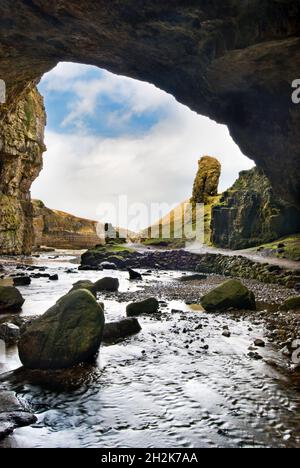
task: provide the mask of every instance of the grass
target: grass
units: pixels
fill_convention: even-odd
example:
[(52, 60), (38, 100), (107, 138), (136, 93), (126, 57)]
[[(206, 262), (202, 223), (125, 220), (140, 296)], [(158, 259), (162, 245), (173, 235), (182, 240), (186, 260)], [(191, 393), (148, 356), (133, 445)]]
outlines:
[(97, 246), (90, 250), (90, 252), (100, 253), (111, 254), (129, 254), (134, 252), (134, 250), (126, 247), (122, 245), (112, 244), (109, 244), (101, 246)]
[[(166, 247), (172, 249), (185, 247), (186, 238), (182, 237), (180, 218), (183, 209), (185, 202), (178, 207), (151, 227), (152, 230), (161, 234), (164, 227), (170, 223), (171, 223), (170, 238), (158, 237), (160, 238), (147, 238), (142, 241), (143, 245), (148, 246)], [(221, 195), (210, 197), (204, 208), (204, 243), (211, 246), (211, 230), (212, 208), (219, 202)], [(186, 216), (185, 223), (195, 229), (195, 221), (192, 217), (188, 218)], [(142, 236), (147, 237), (149, 229), (143, 231)], [(174, 225), (179, 225), (180, 232), (175, 231)]]
[[(270, 243), (264, 244), (258, 247), (252, 248), (251, 251), (269, 251), (269, 255), (279, 258), (285, 258), (289, 260), (296, 260), (300, 258), (300, 234), (296, 234), (291, 236), (285, 237)], [(278, 244), (284, 244), (284, 250), (282, 253), (278, 253)]]

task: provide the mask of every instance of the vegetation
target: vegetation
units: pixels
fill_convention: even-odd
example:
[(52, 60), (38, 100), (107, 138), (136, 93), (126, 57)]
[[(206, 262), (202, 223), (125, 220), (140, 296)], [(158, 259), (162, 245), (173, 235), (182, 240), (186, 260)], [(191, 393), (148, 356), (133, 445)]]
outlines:
[(296, 261), (300, 259), (300, 234), (294, 234), (296, 235), (286, 237), (267, 244), (264, 244), (257, 248), (253, 248), (248, 251), (254, 252), (257, 251), (265, 254), (268, 256), (292, 260)]

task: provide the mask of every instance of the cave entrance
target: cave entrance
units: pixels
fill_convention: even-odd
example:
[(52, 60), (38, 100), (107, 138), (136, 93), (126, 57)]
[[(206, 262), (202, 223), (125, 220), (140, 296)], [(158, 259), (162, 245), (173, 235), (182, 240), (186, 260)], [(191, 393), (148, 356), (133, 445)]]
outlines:
[[(223, 191), (232, 185), (241, 170), (252, 168), (254, 163), (243, 155), (232, 139), (226, 126), (220, 125), (180, 104), (170, 95), (150, 84), (110, 73), (96, 67), (72, 63), (61, 63), (43, 77), (39, 85), (39, 90), (44, 97), (47, 116), (47, 124), (45, 136), (47, 151), (44, 155), (44, 168), (32, 187), (32, 198), (42, 200), (47, 207), (92, 220), (108, 222), (136, 232), (146, 228), (157, 221), (158, 214), (150, 205), (160, 206), (159, 217), (164, 216), (174, 207), (191, 197), (199, 158), (204, 155), (210, 155), (220, 159), (222, 172), (219, 190)], [(120, 203), (120, 197), (127, 197), (127, 207), (136, 207), (131, 210), (132, 216), (126, 219)]]

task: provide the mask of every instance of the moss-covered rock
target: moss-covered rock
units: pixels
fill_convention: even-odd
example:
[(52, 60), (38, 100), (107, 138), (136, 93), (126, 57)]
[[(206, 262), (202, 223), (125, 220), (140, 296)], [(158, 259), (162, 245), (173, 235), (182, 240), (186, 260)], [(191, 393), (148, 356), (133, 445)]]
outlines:
[(219, 203), (214, 206), (212, 210), (212, 240), (213, 244), (219, 247), (235, 249), (244, 249), (249, 247), (258, 246), (265, 243), (273, 241), (287, 235), (296, 233), (300, 231), (300, 213), (299, 208), (281, 199), (274, 191), (269, 180), (261, 169), (255, 168), (249, 171), (242, 171), (238, 179), (231, 188), (224, 193)]
[(208, 156), (203, 156), (199, 161), (199, 165), (197, 174), (194, 183), (192, 199), (194, 203), (207, 203), (208, 197), (215, 197), (218, 193), (218, 189), (219, 181), (221, 173), (221, 165), (219, 161), (215, 158)]
[(71, 367), (82, 362), (87, 362), (91, 361), (98, 351), (100, 346), (103, 334), (105, 320), (102, 306), (97, 303), (93, 295), (88, 290), (78, 290), (66, 295), (61, 299), (41, 317), (30, 324), (22, 335), (19, 345), (19, 353), (21, 361), (26, 368), (33, 369), (61, 369)]
[(74, 282), (72, 289), (68, 292), (70, 293), (74, 291), (76, 291), (80, 289), (84, 289), (89, 291), (93, 293), (93, 295), (97, 295), (96, 294), (93, 290), (94, 283), (92, 281), (88, 280), (81, 280), (75, 283)]
[(300, 312), (300, 296), (296, 296), (294, 297), (288, 298), (283, 304), (281, 308), (282, 310), (286, 311), (299, 310)]
[(128, 317), (131, 317), (144, 314), (154, 314), (158, 312), (159, 308), (159, 302), (154, 298), (150, 298), (143, 301), (139, 302), (132, 303), (127, 306), (126, 312)]
[(255, 298), (254, 294), (245, 287), (242, 283), (237, 280), (230, 280), (225, 282), (201, 298), (201, 303), (205, 310), (209, 312), (214, 311), (220, 311), (227, 310), (231, 308), (238, 309), (243, 309), (256, 310), (256, 305)]
[(0, 286), (0, 313), (15, 312), (19, 312), (21, 309), (25, 301), (18, 289), (15, 288), (10, 286)]

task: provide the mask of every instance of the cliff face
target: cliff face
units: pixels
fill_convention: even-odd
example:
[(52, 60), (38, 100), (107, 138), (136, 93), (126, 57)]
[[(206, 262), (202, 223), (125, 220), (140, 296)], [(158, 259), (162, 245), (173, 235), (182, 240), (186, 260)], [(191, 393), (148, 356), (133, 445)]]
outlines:
[(97, 235), (97, 221), (83, 219), (60, 211), (48, 209), (41, 201), (33, 200), (33, 214), (34, 246), (46, 246), (61, 249), (84, 249), (89, 248), (101, 243), (101, 239)]
[(203, 203), (207, 204), (209, 198), (214, 197), (218, 195), (218, 189), (221, 172), (221, 166), (220, 162), (216, 159), (212, 157), (208, 156), (203, 156), (199, 161), (199, 165), (197, 174), (194, 183), (193, 190), (192, 201), (196, 203)]
[(280, 198), (272, 188), (269, 180), (259, 168), (251, 169), (253, 170), (241, 172), (239, 178), (235, 183), (232, 188), (225, 192), (222, 197), (219, 204), (213, 207), (212, 216), (212, 242), (217, 246), (225, 248), (238, 249), (246, 248), (270, 242), (286, 235), (294, 234), (300, 231), (300, 210)]
[[(180, 101), (199, 113), (227, 125), (234, 139), (246, 155), (255, 160), (256, 164), (264, 170), (278, 194), (299, 205), (300, 193), (299, 166), (300, 131), (299, 121), (300, 107), (291, 102), (292, 82), (299, 77), (300, 63), (300, 4), (298, 0), (173, 0), (168, 2), (133, 0), (74, 0), (70, 1), (36, 0), (2, 0), (0, 7), (0, 78), (6, 81), (8, 93), (8, 108), (12, 105), (30, 82), (48, 71), (60, 61), (71, 61), (95, 65), (113, 72), (150, 82), (172, 94)], [(0, 110), (0, 122), (6, 112)]]
[(33, 241), (32, 218), (33, 214), (30, 198), (30, 188), (32, 183), (38, 175), (42, 167), (42, 155), (45, 150), (44, 141), (44, 129), (46, 121), (46, 117), (42, 98), (35, 87), (31, 85), (18, 100), (13, 108), (9, 110), (2, 121), (0, 129), (0, 254), (30, 254)]

